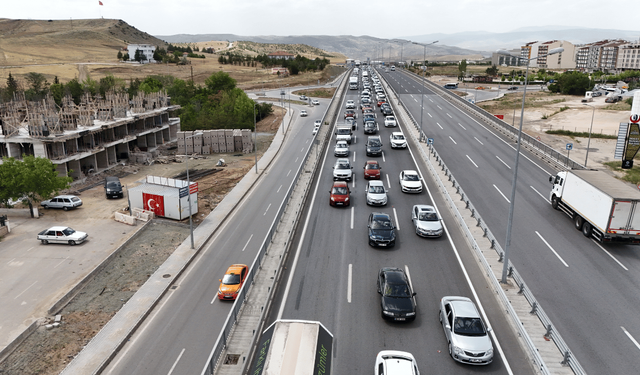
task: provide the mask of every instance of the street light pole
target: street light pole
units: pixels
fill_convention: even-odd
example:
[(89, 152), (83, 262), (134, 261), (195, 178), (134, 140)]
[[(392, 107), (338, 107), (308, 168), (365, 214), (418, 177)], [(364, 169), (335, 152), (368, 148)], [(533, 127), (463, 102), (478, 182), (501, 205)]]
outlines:
[(592, 131), (593, 123), (595, 112), (595, 107), (585, 103), (583, 103), (583, 104), (592, 108), (593, 109), (592, 114), (591, 124), (590, 126), (588, 142), (586, 153), (585, 162), (585, 168), (587, 168), (587, 164), (589, 151), (591, 137)]
[(428, 45), (432, 45), (438, 42), (438, 41), (431, 42), (433, 43), (424, 44), (416, 42), (412, 42), (413, 44), (420, 45), (424, 46), (423, 60), (421, 65), (424, 67), (424, 73), (421, 92), (421, 106), (420, 127), (420, 141), (423, 141), (425, 137), (424, 135), (423, 126), (424, 99), (424, 92), (426, 76), (426, 48)]
[[(501, 283), (506, 284), (507, 282), (508, 266), (508, 252), (511, 240), (512, 223), (515, 204), (515, 199), (517, 178), (522, 134), (524, 110), (527, 86), (528, 82), (528, 73), (530, 61), (543, 57), (563, 52), (564, 48), (556, 48), (549, 51), (549, 53), (532, 58), (526, 59), (527, 58), (517, 57), (526, 61), (525, 85), (524, 86), (520, 121), (517, 142), (515, 162), (511, 193), (508, 219), (504, 252), (502, 276)], [(499, 50), (498, 54), (513, 56), (507, 50)]]
[(257, 175), (258, 173), (257, 152), (257, 133), (256, 114), (256, 104), (258, 104), (254, 101), (253, 115), (254, 119), (254, 145), (255, 165), (255, 171)]
[[(191, 200), (190, 183), (189, 168), (188, 164), (189, 156), (187, 153), (186, 158), (186, 163), (187, 185), (187, 198), (189, 209), (189, 217), (190, 237), (190, 241), (191, 249), (195, 249), (194, 242), (193, 228), (192, 219), (192, 207)], [(185, 141), (196, 136), (202, 135), (204, 133), (195, 133), (190, 136), (185, 138)], [(186, 146), (185, 149), (186, 151)]]

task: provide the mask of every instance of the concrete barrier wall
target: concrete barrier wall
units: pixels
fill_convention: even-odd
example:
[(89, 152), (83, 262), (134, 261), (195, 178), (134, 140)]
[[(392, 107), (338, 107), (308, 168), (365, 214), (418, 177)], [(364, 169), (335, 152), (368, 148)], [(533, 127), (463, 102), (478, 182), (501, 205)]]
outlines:
[[(27, 208), (23, 209), (15, 208), (0, 208), (0, 216), (2, 216), (6, 215), (9, 217), (31, 217), (31, 214), (29, 209)], [(38, 215), (37, 207), (34, 207), (34, 215), (37, 219)]]

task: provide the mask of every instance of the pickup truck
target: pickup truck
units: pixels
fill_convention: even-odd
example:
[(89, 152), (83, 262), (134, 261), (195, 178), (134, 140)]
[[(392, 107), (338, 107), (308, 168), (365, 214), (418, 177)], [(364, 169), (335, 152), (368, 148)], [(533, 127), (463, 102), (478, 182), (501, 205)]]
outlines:
[(66, 243), (72, 246), (84, 242), (88, 237), (87, 233), (76, 231), (68, 227), (60, 226), (55, 226), (43, 231), (37, 234), (37, 239), (41, 241), (43, 245), (44, 244), (48, 244), (53, 242)]

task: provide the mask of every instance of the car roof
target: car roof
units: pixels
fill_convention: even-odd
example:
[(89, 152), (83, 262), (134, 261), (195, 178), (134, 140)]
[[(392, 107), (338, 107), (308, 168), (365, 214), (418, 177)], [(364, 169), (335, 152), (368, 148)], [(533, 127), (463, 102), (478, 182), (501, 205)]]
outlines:
[(227, 269), (226, 274), (239, 274), (242, 270), (242, 269), (247, 267), (246, 265), (242, 264), (233, 264)]
[(378, 164), (380, 163), (376, 160), (368, 160), (367, 159), (366, 164)]
[(435, 212), (435, 208), (433, 206), (429, 205), (414, 205), (414, 209), (416, 207), (418, 208), (420, 212)]
[(391, 219), (389, 214), (380, 212), (372, 212), (371, 215), (374, 219), (381, 218), (381, 219), (383, 218), (390, 221)]
[(336, 187), (348, 187), (347, 182), (343, 181), (334, 181), (333, 186)]
[(47, 230), (62, 231), (66, 229), (70, 227), (62, 226), (54, 226), (52, 227), (51, 227)]
[(384, 272), (387, 280), (392, 283), (405, 282), (407, 282), (406, 276), (403, 270), (399, 268), (391, 267), (385, 267), (381, 269), (381, 272)]
[(376, 135), (372, 136), (368, 136), (369, 141), (371, 139), (373, 139), (380, 140), (380, 136), (379, 135)]
[(338, 158), (336, 161), (336, 163), (349, 163), (349, 159), (347, 158)]
[(392, 132), (392, 135), (403, 135), (404, 136), (403, 132)]
[(413, 174), (417, 175), (418, 173), (414, 170), (403, 170), (403, 171), (405, 175), (409, 174)]
[(371, 180), (370, 182), (369, 180), (369, 185), (372, 186), (380, 186), (384, 187), (384, 183), (382, 181), (378, 180)]
[(55, 196), (54, 198), (78, 198), (74, 195), (57, 195), (59, 196)]
[(469, 298), (463, 297), (453, 297), (453, 299), (448, 299), (455, 313), (455, 315), (461, 317), (478, 318), (480, 317), (475, 305)]

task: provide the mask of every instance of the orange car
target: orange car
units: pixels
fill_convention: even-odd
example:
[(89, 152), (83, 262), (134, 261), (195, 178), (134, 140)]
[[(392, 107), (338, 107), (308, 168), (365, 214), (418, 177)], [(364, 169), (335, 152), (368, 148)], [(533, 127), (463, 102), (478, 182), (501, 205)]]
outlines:
[(235, 300), (246, 278), (248, 271), (248, 267), (243, 264), (232, 264), (227, 270), (224, 276), (224, 278), (219, 280), (221, 283), (218, 292), (218, 298), (221, 300)]

